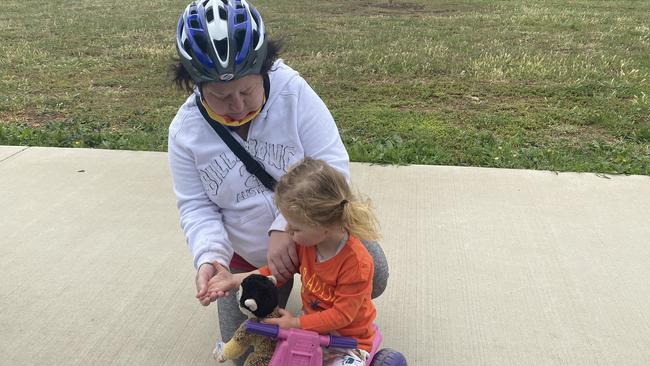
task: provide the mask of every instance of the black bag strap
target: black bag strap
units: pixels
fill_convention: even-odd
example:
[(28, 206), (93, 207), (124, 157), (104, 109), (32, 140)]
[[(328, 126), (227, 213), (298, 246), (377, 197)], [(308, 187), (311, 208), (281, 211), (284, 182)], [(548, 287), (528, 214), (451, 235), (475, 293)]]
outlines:
[(263, 185), (270, 190), (273, 191), (274, 187), (277, 182), (264, 168), (260, 162), (255, 159), (246, 151), (242, 145), (238, 143), (229, 131), (221, 124), (210, 117), (202, 103), (201, 97), (197, 94), (195, 97), (197, 106), (201, 114), (208, 123), (215, 131), (218, 135), (231, 150), (244, 164), (248, 172), (256, 176)]

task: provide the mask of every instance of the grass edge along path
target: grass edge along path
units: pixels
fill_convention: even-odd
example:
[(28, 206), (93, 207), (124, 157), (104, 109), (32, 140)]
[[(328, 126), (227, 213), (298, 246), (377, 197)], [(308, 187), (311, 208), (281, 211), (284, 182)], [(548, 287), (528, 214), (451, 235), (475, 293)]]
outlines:
[[(471, 166), (650, 175), (650, 29), (647, 23), (650, 3), (635, 1), (540, 1), (533, 4), (520, 0), (505, 2), (475, 0), (461, 2), (416, 0), (395, 2), (392, 8), (384, 1), (349, 2), (341, 0), (306, 2), (259, 0), (254, 2), (263, 13), (270, 33), (286, 40), (285, 61), (303, 75), (331, 109), (353, 161), (377, 163)], [(173, 41), (174, 24), (186, 1), (125, 1), (81, 3), (70, 0), (34, 7), (15, 0), (0, 3), (0, 51), (6, 56), (0, 60), (0, 144), (166, 151), (167, 126), (186, 96), (171, 87), (166, 70), (174, 54)], [(90, 22), (83, 21), (96, 14), (104, 14)]]

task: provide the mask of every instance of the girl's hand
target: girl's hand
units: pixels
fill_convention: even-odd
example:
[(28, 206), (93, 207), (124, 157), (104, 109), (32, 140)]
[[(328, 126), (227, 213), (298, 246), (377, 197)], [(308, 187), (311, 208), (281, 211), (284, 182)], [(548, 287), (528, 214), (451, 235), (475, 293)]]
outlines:
[(269, 237), (269, 247), (267, 257), (268, 266), (272, 274), (277, 278), (279, 282), (287, 282), (292, 278), (293, 274), (297, 272), (299, 263), (298, 256), (295, 249), (295, 244), (288, 233), (280, 231), (272, 231)]
[(210, 298), (216, 299), (222, 297), (228, 296), (230, 294), (230, 290), (236, 289), (239, 285), (239, 283), (230, 271), (217, 262), (214, 262), (212, 265), (216, 272), (216, 273), (209, 281), (207, 285), (207, 292)]
[(284, 309), (280, 308), (278, 310), (281, 316), (280, 318), (267, 318), (262, 320), (261, 322), (267, 324), (277, 325), (281, 328), (300, 328), (300, 321), (298, 317), (294, 317), (291, 313)]
[(212, 302), (216, 300), (216, 297), (212, 298), (208, 293), (208, 281), (214, 276), (216, 272), (215, 268), (212, 264), (208, 263), (204, 263), (198, 268), (195, 281), (196, 283), (197, 292), (196, 297), (203, 306), (208, 306)]

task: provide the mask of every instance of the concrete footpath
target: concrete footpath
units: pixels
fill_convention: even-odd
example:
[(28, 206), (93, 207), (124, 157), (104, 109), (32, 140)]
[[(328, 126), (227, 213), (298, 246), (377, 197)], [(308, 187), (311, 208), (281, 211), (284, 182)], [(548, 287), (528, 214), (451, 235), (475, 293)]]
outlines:
[[(650, 366), (650, 176), (605, 176), (537, 171), (434, 166), (379, 166), (351, 164), (353, 184), (373, 199), (384, 231), (383, 246), (392, 269), (388, 290), (377, 301), (378, 323), (385, 336), (384, 346), (402, 351), (412, 365), (474, 366), (483, 365), (591, 365)], [(215, 365), (209, 354), (218, 335), (215, 306), (201, 307), (194, 298), (194, 272), (179, 224), (165, 153), (0, 146), (0, 365)], [(289, 309), (298, 310), (298, 299), (294, 296)]]

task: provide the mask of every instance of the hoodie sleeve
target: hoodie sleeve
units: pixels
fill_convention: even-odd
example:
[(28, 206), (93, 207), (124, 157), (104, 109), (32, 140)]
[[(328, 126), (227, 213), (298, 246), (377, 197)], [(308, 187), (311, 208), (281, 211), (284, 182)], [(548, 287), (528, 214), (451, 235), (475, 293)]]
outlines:
[(301, 78), (301, 85), (299, 93), (298, 110), (298, 131), (305, 155), (317, 159), (325, 161), (338, 170), (343, 173), (348, 181), (350, 180), (349, 167), (349, 157), (340, 137), (338, 129), (330, 112), (322, 100), (307, 83), (304, 79)]
[(229, 240), (222, 221), (221, 209), (212, 201), (208, 198), (195, 165), (193, 152), (186, 147), (182, 145), (182, 126), (185, 117), (182, 109), (176, 116), (169, 129), (168, 148), (168, 156), (180, 219), (180, 223), (186, 237), (187, 243), (193, 257), (193, 263), (196, 269), (202, 264), (217, 261), (228, 268), (234, 251)]
[(268, 232), (270, 236), (271, 231), (286, 231), (287, 222), (283, 215), (278, 211), (276, 209), (276, 217), (274, 221), (268, 231)]

